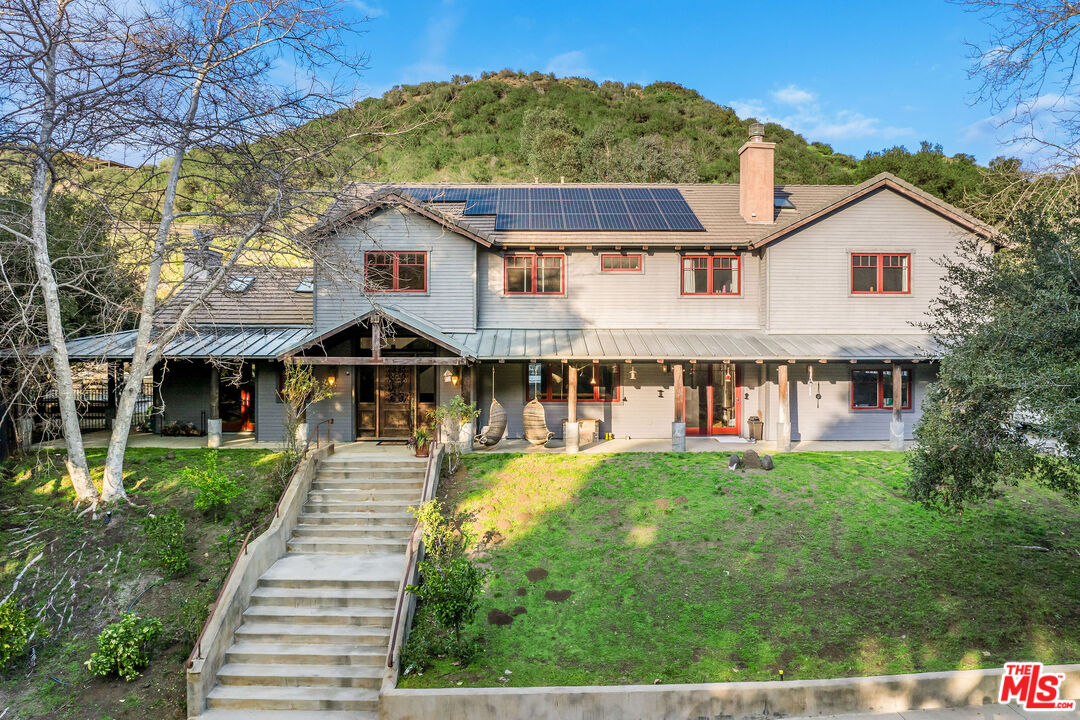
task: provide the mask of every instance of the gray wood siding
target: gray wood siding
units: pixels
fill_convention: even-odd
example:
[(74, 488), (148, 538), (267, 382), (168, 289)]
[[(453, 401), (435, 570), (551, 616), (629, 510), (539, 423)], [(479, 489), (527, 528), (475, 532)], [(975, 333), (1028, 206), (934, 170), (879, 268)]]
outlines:
[(160, 394), (164, 404), (162, 419), (163, 425), (173, 422), (192, 423), (202, 430), (201, 419), (204, 411), (209, 418), (210, 396), (210, 367), (204, 362), (170, 361), (165, 364), (165, 372), (160, 389)]
[(567, 249), (565, 265), (566, 282), (564, 295), (504, 295), (504, 265), (501, 255), (482, 249), (478, 252), (479, 294), (479, 326), (487, 328), (510, 327), (577, 328), (599, 327), (616, 328), (696, 328), (713, 327), (743, 329), (760, 327), (759, 289), (760, 285), (759, 259), (747, 253), (742, 254), (742, 293), (738, 296), (681, 296), (680, 254), (670, 249), (659, 249), (643, 257), (643, 272), (601, 272), (600, 252)]
[[(333, 371), (336, 379), (333, 396), (314, 404), (308, 409), (307, 418), (309, 432), (313, 432), (317, 423), (332, 418), (334, 423), (330, 427), (330, 436), (337, 442), (352, 442), (357, 438), (354, 426), (355, 406), (355, 385), (354, 368), (350, 366), (314, 366), (313, 370), (316, 378), (324, 382)], [(343, 344), (326, 348), (329, 355), (341, 355), (349, 352), (348, 344)]]
[[(768, 247), (768, 328), (771, 332), (902, 333), (920, 332), (910, 324), (923, 320), (930, 303), (938, 294), (942, 273), (934, 259), (954, 253), (962, 234), (957, 225), (889, 190), (882, 190), (851, 205), (839, 212)], [(890, 252), (911, 254), (911, 293), (902, 295), (853, 295), (850, 291), (850, 254), (854, 252)]]
[(449, 332), (472, 332), (476, 325), (476, 242), (451, 232), (425, 217), (406, 211), (381, 211), (332, 237), (337, 262), (351, 263), (356, 269), (355, 277), (330, 277), (325, 271), (316, 274), (315, 325), (317, 330), (326, 331), (370, 310), (369, 301), (360, 290), (365, 252), (372, 250), (426, 251), (428, 264), (427, 293), (384, 293), (379, 298), (387, 303), (417, 315)]
[(278, 380), (283, 366), (279, 363), (271, 363), (261, 362), (255, 364), (255, 381), (256, 385), (255, 398), (256, 420), (255, 430), (257, 442), (282, 442), (285, 431), (285, 406), (278, 394)]

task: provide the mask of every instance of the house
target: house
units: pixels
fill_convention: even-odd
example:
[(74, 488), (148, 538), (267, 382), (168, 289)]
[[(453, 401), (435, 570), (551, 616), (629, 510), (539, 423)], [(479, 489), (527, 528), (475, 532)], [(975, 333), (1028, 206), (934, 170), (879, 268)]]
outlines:
[[(893, 440), (910, 439), (927, 386), (935, 378), (934, 346), (917, 326), (939, 290), (943, 272), (934, 260), (953, 253), (964, 237), (990, 238), (992, 230), (964, 212), (887, 173), (855, 186), (773, 185), (774, 143), (764, 141), (762, 125), (754, 125), (740, 152), (739, 184), (632, 185), (522, 184), (357, 185), (308, 231), (308, 240), (355, 271), (353, 275), (300, 268), (237, 268), (227, 287), (212, 295), (188, 331), (171, 343), (160, 369), (159, 420), (199, 423), (210, 412), (215, 388), (224, 429), (252, 430), (259, 440), (279, 440), (283, 426), (278, 384), (285, 362), (308, 363), (333, 384), (334, 396), (309, 412), (309, 426), (334, 419), (329, 433), (337, 440), (407, 437), (434, 405), (457, 393), (478, 403), (482, 425), (493, 396), (508, 410), (508, 436), (521, 437), (523, 405), (538, 397), (557, 437), (568, 417), (598, 420), (600, 433), (620, 437), (662, 437), (688, 435), (748, 437), (752, 416), (762, 420), (764, 437), (785, 447), (793, 440)], [(71, 341), (71, 357), (122, 359), (126, 339), (119, 335)], [(191, 293), (221, 257), (203, 248), (188, 258)], [(243, 362), (230, 383), (206, 362), (211, 357)]]

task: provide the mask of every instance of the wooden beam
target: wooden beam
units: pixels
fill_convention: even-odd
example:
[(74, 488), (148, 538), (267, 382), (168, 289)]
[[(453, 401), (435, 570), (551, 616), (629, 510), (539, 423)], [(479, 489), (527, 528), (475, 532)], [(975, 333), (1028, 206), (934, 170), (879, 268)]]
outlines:
[(446, 366), (457, 366), (467, 364), (468, 360), (462, 357), (383, 357), (377, 358), (365, 356), (318, 357), (295, 356), (285, 359), (285, 363), (296, 364), (321, 365), (372, 365), (421, 366), (425, 365)]
[(220, 369), (215, 365), (211, 365), (210, 388), (210, 419), (220, 419)]
[(371, 331), (372, 353), (373, 359), (378, 360), (381, 355), (381, 341), (382, 343), (380, 318), (373, 314), (371, 318)]
[(471, 403), (473, 400), (473, 383), (472, 372), (468, 369), (463, 370), (460, 374), (461, 392), (461, 396), (465, 403)]
[(566, 387), (567, 395), (568, 425), (577, 423), (577, 393), (578, 371), (577, 367), (572, 364), (567, 364), (567, 372)]
[(674, 422), (685, 422), (685, 387), (683, 381), (683, 367), (681, 363), (677, 363), (672, 365), (674, 394)]
[(788, 369), (787, 364), (779, 364), (778, 369), (778, 392), (779, 400), (777, 449), (783, 452), (790, 450), (791, 444), (791, 426)]
[(898, 422), (902, 421), (902, 369), (899, 364), (894, 364), (892, 370), (892, 388), (893, 398), (892, 417), (893, 421)]

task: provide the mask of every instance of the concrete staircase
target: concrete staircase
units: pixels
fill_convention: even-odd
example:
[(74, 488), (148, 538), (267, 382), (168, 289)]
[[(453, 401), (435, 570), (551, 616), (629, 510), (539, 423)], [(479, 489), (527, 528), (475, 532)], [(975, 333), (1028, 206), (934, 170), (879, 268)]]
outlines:
[(373, 720), (377, 717), (379, 688), (383, 677), (393, 614), (408, 541), (415, 520), (406, 508), (419, 504), (427, 461), (400, 454), (347, 453), (339, 452), (321, 463), (285, 555), (261, 577), (217, 677), (217, 685), (210, 691), (202, 720), (308, 720)]

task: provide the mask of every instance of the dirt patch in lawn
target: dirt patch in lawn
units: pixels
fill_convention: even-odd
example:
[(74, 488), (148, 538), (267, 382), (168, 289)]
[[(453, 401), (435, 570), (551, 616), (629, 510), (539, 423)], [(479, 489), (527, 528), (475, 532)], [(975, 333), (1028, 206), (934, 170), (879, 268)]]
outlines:
[(533, 568), (525, 573), (528, 580), (533, 583), (540, 581), (548, 577), (549, 571), (543, 568)]
[(567, 590), (547, 590), (544, 595), (547, 600), (560, 603), (566, 601), (571, 595), (573, 591)]

